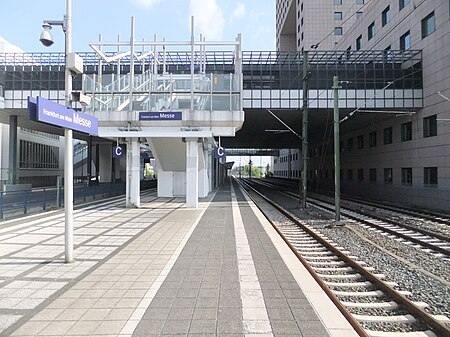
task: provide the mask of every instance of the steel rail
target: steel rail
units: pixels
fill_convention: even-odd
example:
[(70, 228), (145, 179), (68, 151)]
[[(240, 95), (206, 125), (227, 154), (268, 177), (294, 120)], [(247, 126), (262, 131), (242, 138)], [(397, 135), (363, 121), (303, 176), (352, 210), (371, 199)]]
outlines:
[[(432, 329), (434, 333), (440, 337), (446, 337), (450, 336), (450, 329), (444, 324), (440, 322), (431, 315), (408, 299), (406, 296), (399, 293), (395, 289), (367, 270), (362, 266), (325, 240), (299, 221), (292, 215), (277, 204), (265, 196), (247, 183), (245, 185), (249, 188), (293, 222), (332, 252), (372, 283), (380, 288), (384, 293), (406, 309), (414, 316)], [(353, 318), (350, 321), (345, 313), (346, 311), (350, 316), (351, 314), (345, 307), (341, 311), (341, 306), (338, 306), (339, 309), (353, 326), (352, 322)], [(330, 299), (335, 303), (334, 299), (339, 300), (334, 294)], [(320, 279), (313, 270), (312, 276), (316, 279), (316, 277)], [(279, 234), (280, 232), (272, 222), (271, 223)], [(323, 290), (322, 285), (323, 281), (318, 281)], [(261, 208), (260, 209), (267, 218), (267, 216)], [(328, 295), (331, 290), (325, 291)], [(282, 239), (286, 241), (284, 235)], [(292, 250), (292, 245), (288, 244)], [(297, 251), (296, 256), (300, 255)], [(328, 288), (324, 283), (323, 285)], [(302, 264), (304, 264), (302, 259)], [(311, 270), (311, 268), (306, 269)]]
[[(248, 196), (254, 203), (267, 219), (275, 230), (280, 236), (290, 249), (295, 255), (326, 294), (337, 308), (343, 315), (352, 327), (353, 327), (360, 337), (371, 337), (365, 330), (362, 326), (353, 316), (342, 303), (339, 299), (332, 291), (317, 274), (303, 257), (284, 235), (249, 193), (247, 193)], [(250, 184), (245, 183), (246, 186), (251, 189), (257, 194), (290, 219), (296, 222), (290, 215), (286, 215), (284, 210), (280, 207), (271, 201), (259, 192), (249, 185)], [(235, 180), (245, 191), (244, 181)]]
[[(413, 237), (407, 234), (404, 234), (392, 229), (387, 228), (381, 225), (376, 224), (364, 219), (359, 218), (348, 213), (348, 210), (343, 209), (342, 214), (349, 218), (388, 233), (422, 246), (440, 253), (448, 257), (450, 256), (450, 250), (443, 248), (431, 243)], [(400, 225), (389, 220), (366, 214), (358, 211), (358, 212), (365, 216), (374, 218), (374, 219), (382, 221), (388, 224), (391, 224), (407, 228), (403, 225)], [(333, 211), (335, 210), (331, 207), (329, 207), (322, 205), (320, 205), (316, 202), (309, 200), (310, 203), (328, 210)], [(411, 229), (409, 230), (416, 231), (415, 229)], [(322, 199), (321, 202), (325, 202)]]

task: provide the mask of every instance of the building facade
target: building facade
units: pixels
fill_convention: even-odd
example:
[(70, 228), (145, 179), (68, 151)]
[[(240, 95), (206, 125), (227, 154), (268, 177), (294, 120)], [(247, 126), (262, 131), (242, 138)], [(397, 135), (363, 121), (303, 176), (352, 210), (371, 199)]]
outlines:
[(332, 50), (345, 34), (350, 31), (355, 22), (361, 18), (365, 9), (373, 1), (369, 0), (276, 0), (276, 21), (277, 49), (283, 51), (288, 50), (292, 51), (295, 50), (299, 51), (315, 49), (326, 50)]
[[(341, 158), (341, 184), (343, 192), (380, 199), (448, 211), (450, 207), (450, 19), (450, 0), (428, 0), (424, 1), (402, 0), (380, 0), (363, 3), (361, 13), (350, 28), (344, 29), (341, 37), (336, 41), (335, 50), (343, 51), (349, 57), (354, 50), (378, 50), (384, 54), (388, 64), (391, 55), (397, 50), (420, 50), (422, 54), (423, 98), (423, 108), (404, 111), (378, 111), (372, 113), (385, 116), (381, 121), (378, 117), (375, 122), (355, 123), (356, 127), (349, 130), (344, 125), (350, 121), (342, 121), (340, 138)], [(314, 182), (317, 188), (334, 189), (333, 140), (329, 138), (320, 143), (310, 144), (308, 176), (310, 183)], [(361, 117), (357, 110), (350, 118), (356, 121)], [(347, 2), (353, 4), (356, 0), (342, 0), (342, 7)], [(303, 2), (303, 9), (311, 1), (300, 1), (300, 7)], [(386, 88), (396, 83), (385, 83)], [(278, 170), (275, 164), (274, 171)]]

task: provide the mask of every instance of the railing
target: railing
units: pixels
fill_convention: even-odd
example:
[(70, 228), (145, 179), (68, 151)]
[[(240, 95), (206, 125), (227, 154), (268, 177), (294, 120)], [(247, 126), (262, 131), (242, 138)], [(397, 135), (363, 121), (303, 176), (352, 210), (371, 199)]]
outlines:
[[(30, 191), (22, 191), (0, 192), (0, 219), (2, 219), (43, 211), (60, 208), (64, 206), (64, 188), (48, 187), (49, 188), (34, 189), (30, 194)], [(113, 184), (102, 184), (95, 186), (74, 186), (74, 204), (79, 204), (90, 201), (97, 200), (104, 198), (121, 195), (125, 193), (125, 183), (117, 183)], [(141, 189), (148, 189), (156, 186), (156, 180), (150, 181), (141, 181)]]
[[(135, 76), (132, 100), (134, 110), (141, 109), (148, 111), (158, 111), (172, 109), (182, 110), (190, 107), (191, 97), (193, 93), (194, 110), (201, 111), (210, 111), (214, 110), (231, 111), (241, 110), (240, 102), (241, 76), (234, 74), (195, 74), (192, 79), (190, 74), (152, 74), (147, 72)], [(122, 75), (118, 78), (112, 74), (102, 76), (102, 84), (98, 83), (99, 77), (95, 75), (84, 75), (84, 92), (93, 98), (93, 103), (88, 109), (95, 111), (120, 111), (129, 107), (129, 75)], [(121, 83), (119, 91), (117, 83)]]

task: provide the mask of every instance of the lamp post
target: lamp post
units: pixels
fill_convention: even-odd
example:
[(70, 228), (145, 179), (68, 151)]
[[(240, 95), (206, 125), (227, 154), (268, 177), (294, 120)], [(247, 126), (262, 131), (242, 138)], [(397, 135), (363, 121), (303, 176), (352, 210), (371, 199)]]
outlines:
[[(73, 262), (73, 143), (73, 133), (71, 129), (65, 128), (64, 132), (65, 140), (64, 173), (64, 196), (65, 218), (65, 262), (69, 263)], [(45, 20), (43, 25), (44, 31), (41, 33), (40, 40), (44, 46), (48, 47), (53, 45), (54, 41), (51, 32), (51, 28), (56, 25), (61, 26), (65, 34), (65, 105), (70, 108), (71, 104), (72, 78), (68, 65), (68, 57), (72, 50), (72, 20), (71, 16), (72, 6), (72, 0), (66, 0), (66, 13), (63, 20)]]

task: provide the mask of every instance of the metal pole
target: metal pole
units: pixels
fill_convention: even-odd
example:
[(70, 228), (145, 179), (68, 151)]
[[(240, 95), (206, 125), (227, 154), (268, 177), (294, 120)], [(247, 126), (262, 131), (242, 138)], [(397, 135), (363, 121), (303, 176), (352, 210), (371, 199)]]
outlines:
[(308, 154), (308, 89), (309, 91), (308, 84), (308, 71), (309, 67), (308, 60), (308, 53), (306, 50), (303, 54), (303, 114), (302, 118), (303, 122), (302, 127), (302, 145), (303, 165), (302, 176), (299, 193), (302, 194), (299, 199), (301, 202), (301, 207), (306, 210), (307, 204), (307, 184)]
[[(72, 130), (65, 128), (65, 147), (64, 170), (64, 196), (65, 218), (65, 262), (69, 263), (73, 262), (73, 182), (73, 135)], [(71, 12), (72, 0), (66, 0), (65, 31), (65, 89), (65, 105), (70, 108), (71, 104), (70, 97), (72, 89), (72, 79), (71, 74), (67, 66), (68, 56), (72, 51), (72, 23)]]
[(335, 185), (335, 218), (336, 224), (339, 224), (340, 218), (340, 161), (339, 124), (339, 91), (340, 87), (338, 81), (338, 76), (333, 76), (333, 84), (334, 110), (334, 151)]
[(194, 59), (194, 52), (195, 54), (194, 45), (195, 40), (194, 33), (194, 16), (191, 16), (191, 62), (190, 67), (191, 67), (190, 71), (191, 77), (191, 89), (190, 96), (191, 94), (190, 101), (190, 109), (192, 113), (194, 110), (194, 66), (195, 68)]
[(130, 58), (129, 91), (129, 105), (128, 118), (128, 122), (132, 121), (133, 103), (134, 80), (134, 33), (135, 25), (134, 20), (134, 16), (132, 16), (131, 19), (131, 26), (130, 47), (130, 51), (131, 53)]

